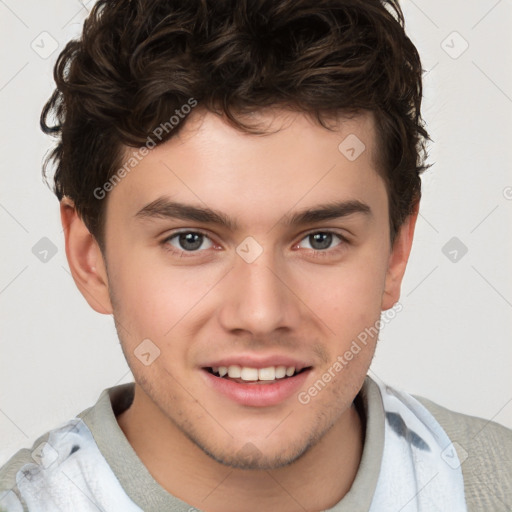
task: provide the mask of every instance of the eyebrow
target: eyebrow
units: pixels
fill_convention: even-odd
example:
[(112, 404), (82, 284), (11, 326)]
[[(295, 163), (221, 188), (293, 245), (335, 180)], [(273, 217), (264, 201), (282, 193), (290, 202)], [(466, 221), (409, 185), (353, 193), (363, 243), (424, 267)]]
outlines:
[[(142, 219), (162, 218), (167, 219), (180, 219), (222, 226), (232, 231), (237, 231), (238, 223), (221, 212), (205, 207), (198, 207), (173, 201), (165, 197), (160, 197), (146, 205), (135, 214), (135, 218)], [(342, 218), (355, 214), (361, 214), (365, 216), (372, 216), (371, 208), (366, 204), (358, 200), (347, 200), (320, 205), (296, 212), (292, 215), (285, 215), (282, 219), (286, 226), (297, 226)]]

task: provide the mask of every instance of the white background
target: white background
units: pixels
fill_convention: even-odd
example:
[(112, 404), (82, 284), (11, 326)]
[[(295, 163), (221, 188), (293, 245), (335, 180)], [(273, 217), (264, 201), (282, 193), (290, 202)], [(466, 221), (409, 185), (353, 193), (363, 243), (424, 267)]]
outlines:
[[(418, 0), (403, 2), (407, 31), (419, 50), (425, 71), (424, 114), (432, 139), (429, 161), (434, 164), (423, 178), (424, 193), (414, 246), (402, 293), (403, 310), (383, 331), (371, 371), (386, 382), (455, 410), (493, 420), (512, 427), (512, 271), (512, 171), (512, 59), (512, 2), (491, 0), (467, 1)], [(35, 438), (94, 403), (104, 388), (133, 380), (120, 349), (112, 318), (94, 313), (83, 299), (69, 274), (56, 198), (41, 179), (41, 162), (51, 143), (38, 127), (41, 108), (53, 90), (52, 67), (65, 42), (78, 33), (87, 10), (77, 1), (1, 0), (0, 5), (0, 34), (1, 176), (0, 209), (2, 264), (0, 276), (0, 306), (2, 326), (0, 341), (0, 464), (21, 447), (30, 446)], [(31, 252), (34, 245), (45, 236), (56, 245), (57, 254), (44, 264)], [(454, 263), (441, 250), (452, 237), (457, 237), (469, 250)], [(45, 59), (33, 50), (50, 52), (53, 38), (59, 48)], [(456, 58), (466, 44), (470, 46)]]

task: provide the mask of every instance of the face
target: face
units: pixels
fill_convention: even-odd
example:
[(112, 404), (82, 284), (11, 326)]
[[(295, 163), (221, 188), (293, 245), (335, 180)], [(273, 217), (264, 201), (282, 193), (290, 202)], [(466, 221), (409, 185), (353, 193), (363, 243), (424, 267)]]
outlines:
[[(326, 130), (302, 114), (278, 111), (257, 114), (269, 129), (266, 135), (250, 135), (236, 130), (212, 113), (194, 112), (178, 136), (152, 150), (109, 194), (106, 212), (106, 265), (109, 297), (124, 353), (144, 399), (153, 402), (169, 421), (213, 459), (233, 467), (270, 469), (286, 465), (307, 452), (335, 424), (343, 420), (362, 384), (374, 352), (376, 339), (369, 337), (348, 362), (345, 355), (359, 335), (378, 321), (382, 309), (390, 308), (398, 297), (390, 289), (393, 258), (389, 237), (388, 202), (385, 184), (375, 166), (375, 135), (373, 121), (369, 115), (341, 121), (335, 131)], [(366, 148), (355, 161), (337, 148), (348, 135), (357, 136)], [(344, 360), (341, 371), (335, 363)], [(229, 376), (219, 377), (227, 368)]]

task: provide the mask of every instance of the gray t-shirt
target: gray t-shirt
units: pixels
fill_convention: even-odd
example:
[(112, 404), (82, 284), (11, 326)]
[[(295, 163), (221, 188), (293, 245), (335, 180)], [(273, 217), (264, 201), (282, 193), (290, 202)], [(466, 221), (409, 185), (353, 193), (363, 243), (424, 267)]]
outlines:
[[(430, 412), (445, 430), (456, 449), (462, 468), (468, 511), (512, 511), (512, 431), (496, 423), (450, 411), (420, 397), (416, 397)], [(148, 512), (188, 512), (196, 509), (169, 493), (157, 483), (138, 457), (117, 423), (116, 416), (131, 406), (135, 386), (130, 383), (105, 389), (95, 405), (77, 415), (89, 428), (96, 444), (128, 497), (141, 509)], [(383, 455), (385, 416), (379, 389), (375, 382), (368, 377), (355, 401), (356, 405), (365, 425), (365, 438), (361, 462), (355, 479), (350, 490), (329, 512), (368, 511), (377, 485)], [(16, 475), (24, 464), (35, 462), (31, 454), (32, 449), (47, 440), (49, 432), (35, 440), (33, 448), (19, 450), (0, 470), (0, 491), (9, 490), (19, 495), (16, 483)]]

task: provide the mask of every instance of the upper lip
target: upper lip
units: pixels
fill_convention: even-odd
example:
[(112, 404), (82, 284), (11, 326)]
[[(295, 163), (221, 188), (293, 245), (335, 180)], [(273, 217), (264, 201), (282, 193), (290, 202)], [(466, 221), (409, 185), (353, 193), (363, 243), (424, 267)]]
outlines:
[(310, 366), (313, 366), (308, 363), (286, 355), (277, 355), (259, 356), (247, 354), (246, 355), (230, 356), (220, 358), (202, 365), (203, 368), (219, 367), (221, 366), (228, 367), (233, 365), (237, 365), (243, 367), (248, 367), (260, 369), (262, 368), (271, 367), (284, 366), (289, 367), (293, 366), (298, 371)]

